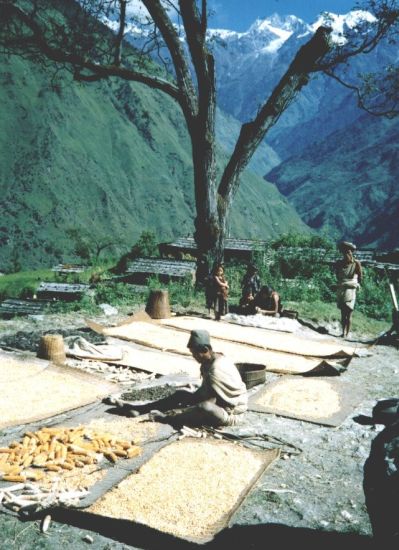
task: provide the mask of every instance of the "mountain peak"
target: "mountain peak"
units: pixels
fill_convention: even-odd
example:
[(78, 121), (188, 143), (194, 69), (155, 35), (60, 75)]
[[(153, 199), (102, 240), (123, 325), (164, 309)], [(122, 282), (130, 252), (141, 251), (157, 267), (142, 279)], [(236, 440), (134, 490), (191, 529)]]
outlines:
[(354, 10), (344, 14), (337, 14), (330, 12), (325, 12), (321, 14), (314, 24), (310, 27), (313, 32), (320, 26), (325, 25), (331, 27), (333, 31), (331, 36), (332, 40), (341, 45), (346, 42), (345, 31), (354, 29), (356, 27), (362, 24), (367, 24), (374, 23), (376, 20), (375, 16), (364, 10)]
[(262, 53), (276, 53), (284, 43), (290, 38), (292, 34), (300, 29), (303, 30), (305, 23), (295, 15), (281, 16), (275, 13), (269, 17), (261, 19), (259, 18), (254, 22), (245, 34), (248, 36), (262, 37), (267, 38), (268, 43), (263, 47), (261, 49)]
[(300, 19), (294, 15), (282, 16), (276, 13), (266, 18), (257, 18), (247, 31), (249, 33), (269, 31), (279, 34), (283, 31), (292, 33), (299, 26), (303, 26), (305, 23)]

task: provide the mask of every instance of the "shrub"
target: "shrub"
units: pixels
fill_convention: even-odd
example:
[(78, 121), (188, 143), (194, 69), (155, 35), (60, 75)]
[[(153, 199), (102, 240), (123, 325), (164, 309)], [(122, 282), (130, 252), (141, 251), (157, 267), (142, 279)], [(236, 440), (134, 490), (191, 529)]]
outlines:
[(331, 250), (335, 247), (334, 243), (326, 237), (319, 235), (307, 235), (292, 233), (286, 233), (271, 243), (271, 247), (276, 250), (282, 247), (292, 247), (315, 248), (323, 248), (327, 250)]
[(143, 287), (143, 293), (137, 292), (131, 285), (122, 283), (115, 283), (113, 284), (100, 284), (96, 287), (95, 302), (96, 304), (107, 303), (111, 305), (118, 305), (122, 304), (131, 305), (142, 302), (143, 298), (148, 292), (147, 287)]

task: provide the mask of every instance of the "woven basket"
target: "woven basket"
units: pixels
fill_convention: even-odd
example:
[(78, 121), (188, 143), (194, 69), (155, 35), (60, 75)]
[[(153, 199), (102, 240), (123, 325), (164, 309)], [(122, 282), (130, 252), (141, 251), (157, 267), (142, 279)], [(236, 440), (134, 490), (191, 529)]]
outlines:
[(45, 335), (41, 337), (37, 354), (38, 357), (49, 360), (57, 364), (64, 364), (66, 360), (65, 348), (63, 338), (61, 335), (52, 335)]
[(253, 387), (256, 385), (265, 383), (266, 377), (266, 366), (262, 364), (244, 363), (237, 363), (236, 365), (245, 384), (248, 389)]
[(160, 319), (171, 318), (171, 313), (169, 303), (169, 296), (168, 291), (164, 290), (152, 290), (148, 298), (146, 309), (146, 313), (153, 319)]

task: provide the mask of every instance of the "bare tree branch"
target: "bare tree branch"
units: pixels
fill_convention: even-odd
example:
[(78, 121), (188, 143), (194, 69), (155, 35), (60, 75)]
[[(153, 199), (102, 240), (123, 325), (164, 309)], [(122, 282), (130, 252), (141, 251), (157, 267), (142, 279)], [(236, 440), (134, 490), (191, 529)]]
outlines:
[(143, 3), (154, 21), (160, 32), (171, 55), (175, 70), (177, 83), (180, 93), (180, 97), (179, 101), (181, 105), (186, 118), (187, 123), (191, 124), (193, 118), (197, 112), (198, 108), (196, 99), (197, 95), (193, 83), (189, 68), (178, 34), (160, 1), (158, 0), (142, 0)]
[(388, 118), (392, 118), (398, 115), (399, 111), (397, 107), (395, 108), (393, 107), (389, 109), (379, 110), (372, 109), (366, 105), (365, 100), (363, 96), (359, 87), (346, 82), (331, 71), (324, 71), (324, 73), (331, 78), (335, 80), (340, 84), (346, 88), (354, 92), (357, 98), (357, 103), (359, 108), (360, 108), (369, 114), (373, 116), (379, 117), (384, 116)]
[(19, 7), (8, 2), (0, 2), (1, 14), (4, 16), (11, 16), (16, 17), (31, 31), (31, 35), (20, 36), (8, 40), (7, 45), (15, 48), (37, 50), (47, 58), (54, 62), (68, 64), (74, 67), (74, 77), (79, 80), (86, 81), (94, 81), (104, 79), (112, 76), (116, 76), (126, 80), (139, 82), (164, 92), (180, 103), (181, 95), (179, 89), (172, 83), (162, 78), (137, 71), (132, 68), (122, 67), (118, 65), (110, 65), (98, 63), (91, 60), (76, 52), (70, 53), (59, 47), (51, 45), (47, 39), (44, 32), (39, 24), (27, 13)]
[(122, 44), (124, 36), (126, 21), (126, 10), (127, 0), (119, 0), (120, 10), (119, 27), (115, 42), (115, 50), (114, 63), (117, 67), (121, 64), (122, 56)]
[(219, 194), (229, 206), (239, 186), (239, 176), (252, 157), (257, 147), (264, 137), (266, 133), (276, 122), (301, 89), (309, 81), (309, 74), (315, 71), (317, 61), (327, 54), (331, 47), (331, 43), (329, 39), (331, 29), (324, 27), (319, 27), (309, 42), (302, 46), (285, 74), (275, 88), (272, 94), (260, 110), (254, 120), (243, 125), (233, 153), (223, 173), (218, 190)]

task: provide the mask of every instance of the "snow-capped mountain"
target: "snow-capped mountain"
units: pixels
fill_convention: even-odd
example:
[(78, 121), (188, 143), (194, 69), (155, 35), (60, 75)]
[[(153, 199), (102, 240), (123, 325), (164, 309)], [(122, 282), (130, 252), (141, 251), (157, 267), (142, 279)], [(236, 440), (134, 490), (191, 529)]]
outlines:
[[(256, 171), (262, 170), (266, 163), (276, 166), (272, 172), (267, 171), (267, 176), (289, 199), (306, 222), (315, 228), (327, 230), (349, 239), (355, 238), (362, 244), (376, 243), (390, 247), (398, 245), (396, 232), (398, 204), (396, 180), (398, 167), (397, 150), (389, 144), (397, 141), (397, 122), (374, 118), (358, 108), (354, 95), (335, 81), (321, 74), (316, 74), (267, 135), (265, 144), (257, 150), (258, 160)], [(277, 14), (264, 19), (257, 19), (246, 32), (237, 32), (227, 29), (209, 29), (207, 36), (215, 58), (219, 109), (242, 122), (250, 120), (268, 97), (291, 63), (301, 46), (307, 43), (320, 25), (332, 27), (331, 37), (338, 46), (345, 46), (347, 35), (364, 32), (366, 24), (372, 24), (375, 20), (369, 13), (357, 10), (346, 14), (325, 13), (310, 25), (295, 16), (281, 17)], [(355, 56), (346, 74), (350, 78), (362, 73), (377, 71), (391, 62), (397, 62), (397, 49), (380, 43), (371, 54)], [(219, 116), (217, 122), (219, 142), (229, 149), (233, 148), (239, 124), (235, 128), (225, 122), (229, 117)], [(139, 29), (132, 29), (131, 36), (140, 37)]]
[[(332, 27), (332, 38), (339, 45), (343, 45), (348, 32), (360, 32), (365, 24), (372, 23), (375, 19), (370, 13), (357, 10), (344, 15), (330, 13), (322, 14), (312, 26), (294, 16), (281, 17), (277, 15), (257, 21), (244, 33), (235, 33), (224, 30), (211, 30), (212, 46), (216, 61), (217, 84), (219, 105), (222, 109), (243, 122), (250, 120), (272, 91), (294, 58), (299, 48), (308, 41), (319, 26), (326, 25)], [(277, 126), (268, 134), (267, 142), (284, 158), (298, 152), (317, 139), (323, 138), (356, 119), (362, 113), (357, 107), (353, 94), (332, 80), (322, 75), (318, 75), (301, 92), (296, 101), (282, 116)], [(374, 70), (381, 66), (381, 62), (396, 55), (393, 48), (390, 50), (381, 46), (373, 53), (354, 58), (349, 74), (353, 75)]]
[[(216, 60), (216, 73), (220, 107), (240, 120), (246, 120), (256, 109), (260, 101), (265, 97), (264, 80), (265, 76), (275, 73), (274, 67), (285, 44), (294, 38), (312, 31), (301, 19), (294, 16), (282, 18), (276, 14), (269, 18), (256, 20), (245, 33), (234, 33), (226, 30), (214, 29), (209, 31), (210, 42)], [(277, 73), (271, 81), (270, 91), (277, 81)]]

